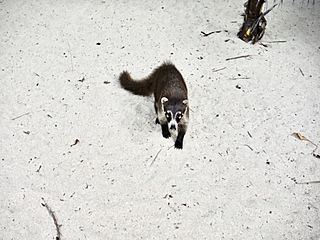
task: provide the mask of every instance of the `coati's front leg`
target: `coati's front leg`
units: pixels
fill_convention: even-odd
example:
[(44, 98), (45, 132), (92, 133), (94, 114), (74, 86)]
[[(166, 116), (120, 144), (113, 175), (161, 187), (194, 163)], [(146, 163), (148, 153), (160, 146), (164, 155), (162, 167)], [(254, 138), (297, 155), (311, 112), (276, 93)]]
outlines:
[(155, 121), (156, 124), (160, 124), (161, 125), (162, 135), (165, 138), (169, 138), (171, 135), (169, 131), (168, 125), (165, 115), (164, 117), (163, 109), (158, 109), (158, 104), (157, 106), (156, 100), (154, 104), (156, 115), (157, 113), (157, 117)]
[[(156, 114), (157, 116), (158, 114), (158, 113), (156, 101), (154, 102), (154, 106)], [(157, 117), (155, 121), (156, 124), (160, 124), (160, 122), (158, 116)]]
[(186, 127), (182, 125), (183, 126), (179, 126), (178, 131), (177, 140), (176, 138), (175, 144), (175, 148), (180, 149), (184, 148), (183, 147), (183, 141), (186, 131)]
[(159, 111), (156, 119), (156, 123), (161, 125), (162, 135), (165, 138), (169, 138), (171, 135), (168, 127), (168, 123), (165, 117), (160, 114)]
[(162, 136), (165, 138), (169, 138), (171, 135), (168, 128), (168, 124), (166, 123), (162, 124), (161, 123)]

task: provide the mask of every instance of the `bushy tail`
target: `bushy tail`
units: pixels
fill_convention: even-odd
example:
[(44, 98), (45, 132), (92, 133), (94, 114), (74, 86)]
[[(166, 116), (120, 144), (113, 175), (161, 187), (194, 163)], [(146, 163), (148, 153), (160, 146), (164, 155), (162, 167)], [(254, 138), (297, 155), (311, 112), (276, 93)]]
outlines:
[(119, 79), (120, 83), (123, 88), (127, 90), (136, 95), (148, 96), (152, 94), (154, 89), (154, 85), (153, 78), (154, 77), (150, 76), (142, 80), (138, 80), (138, 81), (132, 79), (130, 75), (127, 71), (124, 71), (120, 74)]

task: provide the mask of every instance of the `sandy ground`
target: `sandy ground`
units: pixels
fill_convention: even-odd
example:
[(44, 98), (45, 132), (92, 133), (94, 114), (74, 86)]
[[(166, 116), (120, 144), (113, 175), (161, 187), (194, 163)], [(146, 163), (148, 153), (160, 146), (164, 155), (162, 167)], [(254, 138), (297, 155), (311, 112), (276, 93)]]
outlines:
[[(0, 180), (0, 239), (55, 239), (56, 231), (53, 219), (42, 204), (46, 203), (54, 212), (61, 230), (61, 239), (275, 239), (320, 239), (320, 183), (298, 184), (320, 180), (320, 159), (312, 156), (313, 144), (295, 138), (291, 134), (298, 131), (316, 144), (320, 144), (320, 37), (319, 2), (307, 5), (305, 1), (286, 2), (269, 13), (267, 30), (262, 42), (268, 46), (246, 44), (235, 36), (242, 22), (243, 1), (96, 1), (36, 1), (0, 0), (0, 74), (1, 84), (0, 111), (1, 115)], [(120, 88), (116, 78), (125, 68), (136, 78), (142, 78), (165, 60), (171, 60), (182, 73), (188, 85), (191, 108), (191, 120), (182, 151), (174, 149), (172, 140), (162, 139), (160, 127), (154, 124), (153, 98), (134, 96)], [(227, 61), (226, 58), (249, 54), (251, 57)], [(204, 38), (200, 32), (216, 31), (223, 31)]]

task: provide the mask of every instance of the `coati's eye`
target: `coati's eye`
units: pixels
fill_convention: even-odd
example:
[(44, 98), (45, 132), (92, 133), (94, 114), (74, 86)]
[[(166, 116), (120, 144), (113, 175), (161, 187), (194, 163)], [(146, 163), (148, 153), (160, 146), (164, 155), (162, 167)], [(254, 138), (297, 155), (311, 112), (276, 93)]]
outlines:
[(170, 112), (166, 112), (165, 115), (167, 119), (171, 119), (171, 113)]
[(177, 121), (180, 121), (183, 115), (181, 113), (177, 113), (176, 115)]

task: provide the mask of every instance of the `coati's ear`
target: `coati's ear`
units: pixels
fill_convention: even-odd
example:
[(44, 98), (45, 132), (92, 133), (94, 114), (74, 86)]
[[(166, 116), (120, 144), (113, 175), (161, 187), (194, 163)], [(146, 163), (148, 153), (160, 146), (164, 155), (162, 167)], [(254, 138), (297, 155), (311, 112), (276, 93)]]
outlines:
[(162, 97), (161, 100), (162, 105), (163, 104), (169, 100), (165, 97)]
[(188, 105), (188, 99), (184, 99), (186, 100), (183, 100), (183, 104)]

